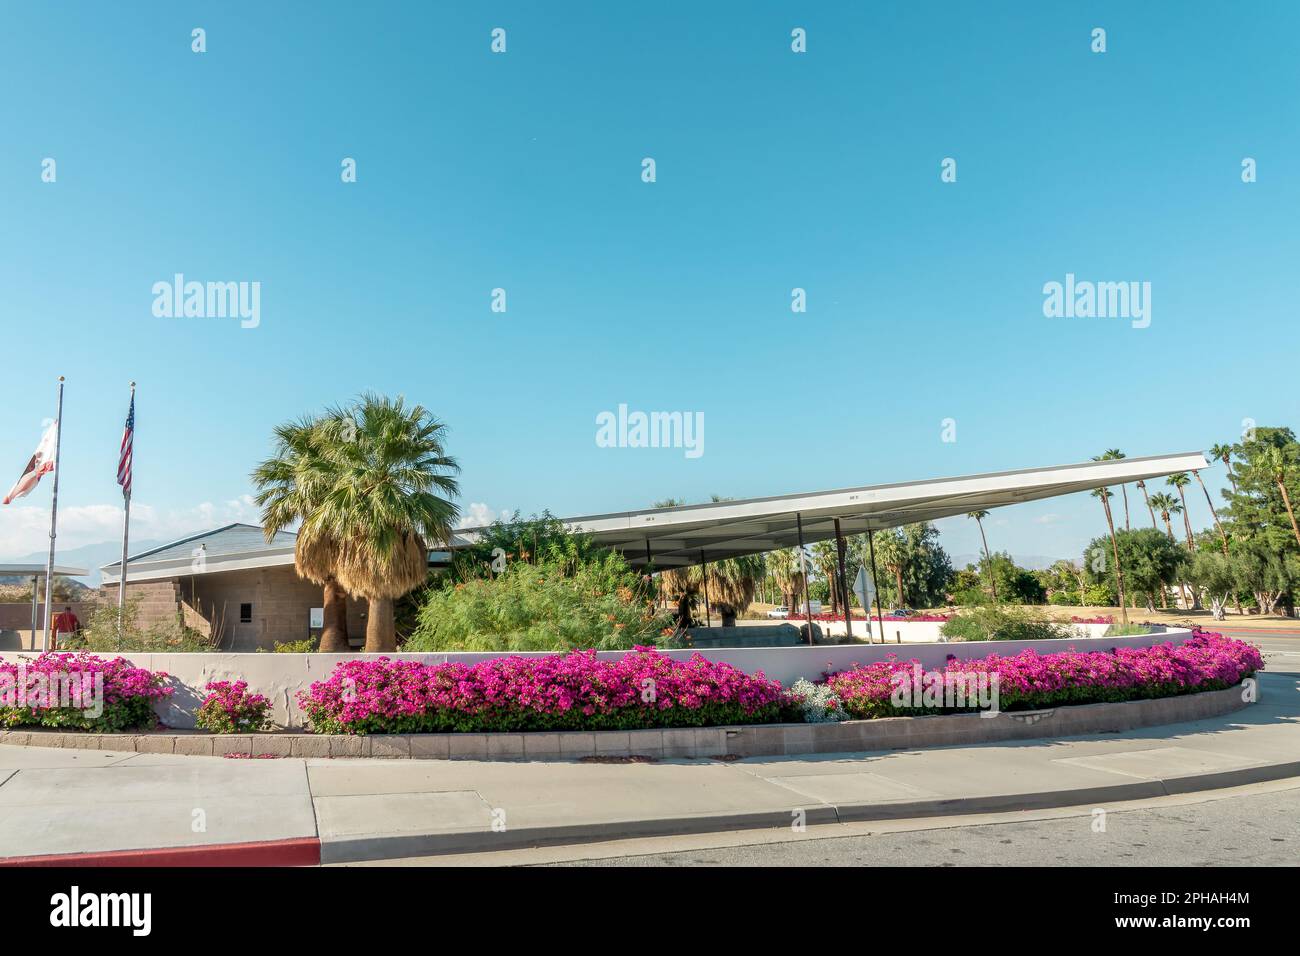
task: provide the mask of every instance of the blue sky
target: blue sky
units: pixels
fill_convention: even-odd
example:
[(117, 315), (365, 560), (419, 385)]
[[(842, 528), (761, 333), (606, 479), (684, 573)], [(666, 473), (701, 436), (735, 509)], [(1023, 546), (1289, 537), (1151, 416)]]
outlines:
[[(0, 5), (0, 78), (9, 92), (0, 139), (0, 312), (9, 359), (0, 457), (15, 479), (53, 411), (56, 375), (67, 376), (60, 534), (70, 547), (118, 537), (121, 499), (113, 479), (130, 378), (139, 381), (134, 536), (168, 537), (233, 518), (250, 518), (248, 471), (267, 452), (273, 424), (374, 389), (424, 403), (449, 424), (468, 512), (590, 513), (641, 507), (660, 497), (754, 496), (1078, 461), (1115, 446), (1136, 457), (1234, 441), (1244, 420), (1295, 425), (1294, 350), (1300, 9), (1293, 4), (1081, 3), (547, 3), (6, 4)], [(1022, 554), (1072, 556), (1103, 526), (1096, 500), (1078, 496), (999, 511), (989, 525), (990, 545)], [(261, 324), (247, 330), (231, 319), (154, 317), (152, 285), (179, 272), (191, 280), (260, 282)], [(1070, 273), (1087, 280), (1151, 282), (1151, 321), (1044, 318), (1042, 285)], [(704, 413), (706, 451), (596, 447), (595, 417), (618, 407)], [(0, 558), (40, 549), (50, 492), (47, 486), (0, 512)], [(951, 553), (977, 550), (972, 522), (941, 523)], [(357, 183), (340, 182), (342, 158), (357, 160)], [(791, 313), (792, 288), (807, 290), (807, 313)], [(944, 157), (957, 159), (957, 182), (939, 181)], [(1242, 158), (1257, 160), (1258, 182), (1241, 182)], [(494, 27), (508, 31), (504, 55), (489, 50)], [(207, 53), (191, 52), (192, 28), (206, 29)], [(506, 289), (507, 312), (491, 312), (491, 289)], [(1105, 54), (1090, 51), (1093, 27), (1107, 30)], [(807, 30), (807, 53), (791, 52), (793, 28)], [(642, 158), (656, 160), (657, 182), (642, 182)], [(44, 158), (56, 159), (57, 182), (41, 182)], [(956, 420), (956, 442), (941, 441), (943, 419)]]

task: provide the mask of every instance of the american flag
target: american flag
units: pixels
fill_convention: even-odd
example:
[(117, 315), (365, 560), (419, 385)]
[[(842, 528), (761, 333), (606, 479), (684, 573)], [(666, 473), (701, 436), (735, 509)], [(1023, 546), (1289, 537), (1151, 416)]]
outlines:
[(134, 420), (134, 395), (132, 395), (129, 411), (125, 424), (124, 432), (121, 443), (120, 457), (117, 475), (117, 481), (122, 487), (124, 497), (129, 497), (131, 492)]

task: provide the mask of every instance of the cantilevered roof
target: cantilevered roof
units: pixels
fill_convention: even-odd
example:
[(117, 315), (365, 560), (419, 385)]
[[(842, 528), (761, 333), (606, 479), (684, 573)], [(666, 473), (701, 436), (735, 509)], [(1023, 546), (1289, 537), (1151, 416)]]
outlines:
[[(677, 567), (795, 546), (799, 540), (798, 524), (801, 520), (805, 545), (835, 537), (835, 518), (845, 536), (1010, 505), (1208, 467), (1201, 451), (1177, 454), (1094, 462), (817, 492), (565, 518), (567, 527), (590, 534), (599, 544), (621, 551), (634, 567)], [(141, 581), (293, 564), (295, 535), (284, 531), (268, 544), (257, 526), (236, 524), (182, 539), (129, 558), (128, 581)], [(482, 528), (462, 528), (452, 533), (455, 548), (474, 542)], [(435, 543), (430, 554), (430, 566), (445, 564), (449, 557), (445, 543)], [(118, 561), (102, 567), (104, 584), (116, 584), (119, 573)], [(201, 546), (205, 560), (196, 567), (193, 554)]]
[[(0, 564), (0, 575), (5, 576), (19, 575), (24, 576), (44, 576), (46, 572), (46, 563), (32, 564), (14, 564)], [(52, 570), (55, 575), (69, 576), (73, 577), (84, 576), (88, 574), (88, 569), (73, 566), (56, 564)]]
[(1180, 454), (1102, 461), (799, 494), (576, 517), (565, 523), (592, 535), (598, 543), (621, 550), (633, 566), (675, 567), (795, 546), (799, 542), (798, 521), (802, 520), (802, 538), (808, 544), (835, 537), (835, 518), (844, 536), (994, 508), (1208, 467), (1201, 451)]

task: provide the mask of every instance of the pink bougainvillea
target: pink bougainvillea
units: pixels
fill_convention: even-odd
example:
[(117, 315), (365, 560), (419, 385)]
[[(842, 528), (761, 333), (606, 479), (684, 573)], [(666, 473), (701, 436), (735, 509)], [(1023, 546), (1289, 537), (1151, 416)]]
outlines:
[[(992, 655), (965, 661), (950, 656), (944, 671), (956, 675), (998, 675), (1000, 710), (1021, 710), (1063, 705), (1163, 697), (1230, 687), (1264, 666), (1262, 656), (1255, 646), (1214, 633), (1199, 631), (1181, 645), (1166, 643), (1140, 648), (1119, 647), (1104, 651), (1069, 651), (1047, 654), (1026, 650), (1013, 656)], [(945, 708), (895, 707), (893, 691), (918, 665), (916, 661), (893, 659), (826, 675), (826, 684), (833, 689), (852, 718), (867, 718), (941, 712)]]
[(594, 650), (539, 657), (505, 656), (470, 665), (458, 663), (432, 664), (384, 658), (342, 661), (328, 679), (297, 695), (314, 731), (326, 733), (382, 733), (599, 729), (623, 729), (769, 722), (781, 719), (784, 697), (781, 685), (760, 672), (750, 675), (726, 663), (712, 662), (697, 654), (685, 661), (677, 661), (649, 647), (640, 647), (616, 660), (599, 659)]
[(165, 685), (169, 675), (137, 667), (121, 657), (108, 660), (87, 652), (73, 653), (45, 652), (34, 660), (0, 661), (0, 726), (39, 726), (107, 731), (150, 726), (156, 723), (153, 707), (155, 701), (173, 694), (174, 688)]

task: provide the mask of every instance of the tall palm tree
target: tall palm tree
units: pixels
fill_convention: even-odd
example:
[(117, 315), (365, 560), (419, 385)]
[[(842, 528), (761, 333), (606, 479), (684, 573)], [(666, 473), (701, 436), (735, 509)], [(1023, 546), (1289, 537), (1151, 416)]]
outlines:
[[(1176, 538), (1172, 530), (1171, 515), (1178, 514), (1184, 511), (1178, 500), (1173, 495), (1163, 492), (1159, 492), (1150, 496), (1151, 505), (1159, 510), (1166, 527), (1168, 537), (1171, 542), (1176, 542)], [(1179, 585), (1186, 606), (1190, 607), (1191, 603), (1185, 586), (1180, 580)]]
[(801, 591), (803, 578), (794, 547), (770, 552), (767, 556), (767, 564), (782, 595), (782, 603), (789, 609), (793, 611), (795, 607), (797, 594)]
[(1191, 527), (1189, 515), (1185, 498), (1185, 489), (1191, 480), (1187, 473), (1173, 473), (1166, 478), (1166, 484), (1177, 489), (1181, 500), (1187, 543), (1189, 552), (1195, 550), (1194, 538)]
[(1298, 544), (1300, 544), (1300, 526), (1298, 526), (1285, 481), (1287, 477), (1287, 461), (1280, 448), (1275, 446), (1267, 448), (1261, 462), (1262, 467), (1266, 469), (1266, 473), (1277, 486), (1280, 492)]
[(353, 411), (335, 409), (321, 422), (333, 478), (319, 506), (305, 518), (302, 530), (310, 535), (323, 535), (340, 543), (336, 578), (350, 592), (369, 601), (365, 652), (388, 652), (396, 649), (394, 601), (427, 581), (427, 543), (434, 540), (448, 541), (459, 510), (449, 499), (459, 494), (458, 482), (451, 476), (460, 470), (455, 460), (444, 453), (445, 426), (420, 405), (407, 406), (403, 399), (365, 394)]
[[(306, 417), (275, 428), (275, 454), (254, 469), (251, 477), (259, 489), (255, 501), (263, 509), (262, 524), (268, 542), (292, 524), (303, 521), (320, 506), (333, 475), (323, 442), (324, 432), (317, 420)], [(295, 569), (300, 576), (323, 588), (323, 621), (319, 649), (323, 652), (338, 653), (350, 651), (347, 626), (347, 595), (335, 574), (340, 551), (338, 541), (327, 534), (304, 532), (298, 533), (295, 544)]]
[(880, 533), (876, 539), (876, 551), (880, 562), (894, 576), (897, 594), (896, 600), (900, 606), (906, 606), (906, 597), (903, 581), (903, 573), (907, 564), (907, 556), (903, 537), (894, 528), (888, 531)]
[(827, 583), (831, 606), (831, 615), (839, 615), (839, 600), (840, 592), (838, 574), (839, 561), (838, 556), (838, 543), (833, 539), (826, 539), (815, 543), (811, 547), (814, 563), (817, 569), (823, 576)]
[(1225, 556), (1228, 556), (1228, 539), (1220, 522), (1211, 498), (1201, 476), (1198, 471), (1193, 471), (1192, 474), (1196, 479), (1202, 490), (1210, 510), (1216, 528), (1219, 532), (1221, 539), (1222, 549)]
[(1154, 529), (1158, 530), (1158, 525), (1156, 521), (1154, 510), (1152, 508), (1150, 497), (1147, 491), (1147, 487), (1144, 480), (1139, 480), (1135, 483), (1142, 492), (1151, 517)]
[(1102, 501), (1107, 522), (1112, 545), (1112, 550), (1116, 573), (1117, 589), (1122, 624), (1128, 626), (1126, 599), (1124, 590), (1122, 566), (1120, 561), (1112, 513), (1109, 503), (1109, 499), (1113, 494), (1105, 487), (1100, 487), (1091, 492), (1092, 496), (1099, 497)]
[(1150, 495), (1151, 505), (1159, 511), (1167, 529), (1167, 534), (1171, 542), (1176, 540), (1172, 530), (1171, 515), (1181, 513), (1182, 509), (1178, 501), (1173, 495), (1161, 492)]
[(1234, 492), (1238, 490), (1234, 474), (1231, 463), (1232, 449), (1231, 445), (1221, 444), (1215, 444), (1207, 451), (1211, 457), (1222, 461), (1225, 465), (1229, 479), (1232, 484)]
[(982, 523), (982, 519), (990, 513), (986, 510), (977, 510), (968, 513), (966, 517), (976, 519), (983, 543), (986, 564), (989, 572), (989, 580), (993, 601), (997, 603), (996, 581), (994, 576), (990, 553)]
[[(1095, 456), (1093, 460), (1101, 461), (1106, 460), (1118, 460), (1126, 458), (1126, 455), (1121, 451), (1117, 449), (1108, 449), (1099, 456)], [(1130, 529), (1129, 512), (1127, 497), (1126, 486), (1121, 484), (1122, 499), (1124, 506), (1125, 527), (1126, 531)]]

